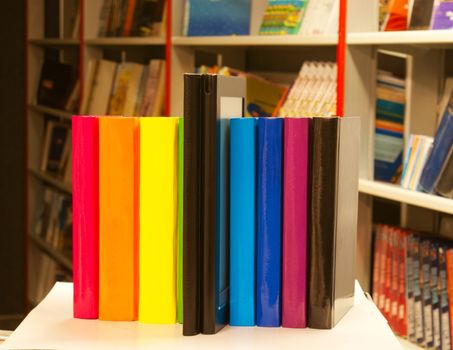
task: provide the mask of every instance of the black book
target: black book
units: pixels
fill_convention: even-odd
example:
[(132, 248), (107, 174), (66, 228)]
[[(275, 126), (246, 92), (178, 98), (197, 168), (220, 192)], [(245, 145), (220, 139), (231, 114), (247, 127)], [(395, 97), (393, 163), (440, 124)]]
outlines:
[(429, 29), (431, 21), (433, 8), (434, 0), (414, 0), (412, 6), (411, 16), (409, 22), (409, 30), (420, 29)]
[(202, 162), (203, 167), (202, 178), (202, 297), (202, 334), (215, 334), (228, 323), (229, 315), (229, 199), (229, 124), (231, 117), (244, 117), (244, 103), (246, 90), (245, 79), (238, 77), (230, 77), (206, 74), (202, 78), (203, 109)]
[(184, 183), (183, 206), (183, 335), (194, 335), (201, 332), (201, 210), (201, 172), (202, 168), (201, 161), (201, 88), (202, 80), (200, 75), (190, 74), (184, 74)]
[(313, 135), (311, 179), (311, 199), (309, 231), (308, 327), (318, 329), (329, 329), (334, 327), (353, 305), (355, 272), (355, 252), (357, 227), (359, 150), (360, 118), (313, 118)]
[(155, 36), (160, 34), (162, 29), (164, 12), (165, 6), (165, 0), (137, 0), (132, 29), (133, 36)]
[(37, 93), (37, 100), (38, 104), (61, 109), (64, 109), (68, 98), (70, 94), (75, 81), (74, 76), (74, 70), (71, 65), (51, 60), (46, 60), (43, 65)]
[(60, 35), (60, 25), (59, 21), (60, 13), (60, 0), (45, 0), (44, 5), (44, 19), (45, 17), (44, 26), (44, 36), (47, 38), (58, 38)]

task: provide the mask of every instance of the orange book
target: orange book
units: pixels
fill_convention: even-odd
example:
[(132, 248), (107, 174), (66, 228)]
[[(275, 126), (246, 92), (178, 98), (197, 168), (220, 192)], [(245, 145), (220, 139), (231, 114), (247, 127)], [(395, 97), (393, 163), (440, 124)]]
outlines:
[(446, 259), (447, 281), (447, 292), (449, 304), (450, 329), (450, 334), (453, 334), (453, 280), (453, 249), (448, 249), (446, 252)]
[(407, 30), (408, 24), (408, 0), (390, 0), (388, 9), (388, 13), (385, 25), (385, 31), (402, 31)]
[(123, 36), (130, 36), (133, 23), (135, 8), (135, 0), (128, 0), (128, 4), (127, 8), (126, 13), (123, 30)]
[(136, 320), (138, 315), (138, 205), (138, 183), (139, 170), (138, 155), (139, 151), (138, 140), (139, 134), (138, 119), (129, 117), (100, 117), (99, 124), (99, 229), (99, 320), (124, 321)]

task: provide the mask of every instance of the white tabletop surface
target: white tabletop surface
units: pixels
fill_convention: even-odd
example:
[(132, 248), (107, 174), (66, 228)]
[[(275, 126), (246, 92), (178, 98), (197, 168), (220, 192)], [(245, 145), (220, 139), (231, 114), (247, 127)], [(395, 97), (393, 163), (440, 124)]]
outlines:
[(191, 349), (195, 350), (212, 349), (271, 349), (275, 350), (292, 349), (311, 350), (326, 349), (330, 350), (339, 349), (351, 350), (358, 349), (401, 350), (402, 346), (393, 334), (386, 321), (372, 302), (366, 298), (356, 281), (355, 305), (333, 330), (269, 328), (251, 327), (246, 328), (234, 327), (226, 327), (217, 334), (208, 336), (203, 335), (182, 337), (182, 325), (147, 325), (136, 322), (112, 322), (93, 320), (72, 319), (72, 283), (57, 283), (46, 298), (33, 310), (10, 337), (1, 345), (0, 349), (124, 349)]

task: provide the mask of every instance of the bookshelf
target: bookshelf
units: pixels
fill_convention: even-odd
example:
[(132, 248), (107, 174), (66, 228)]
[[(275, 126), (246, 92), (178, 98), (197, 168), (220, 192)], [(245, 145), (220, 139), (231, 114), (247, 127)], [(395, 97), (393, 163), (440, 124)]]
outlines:
[[(183, 91), (182, 73), (193, 72), (196, 66), (218, 64), (271, 76), (280, 82), (292, 83), (304, 61), (314, 60), (337, 61), (338, 35), (298, 36), (256, 36), (259, 23), (252, 22), (252, 34), (247, 36), (197, 37), (183, 37), (184, 0), (168, 0), (166, 34), (158, 37), (96, 37), (103, 0), (79, 0), (75, 8), (80, 12), (80, 28), (77, 37), (44, 38), (44, 0), (28, 0), (27, 35), (27, 137), (28, 155), (27, 164), (29, 171), (27, 198), (28, 208), (28, 232), (32, 231), (35, 210), (42, 199), (43, 185), (47, 184), (67, 193), (71, 192), (70, 186), (39, 171), (46, 116), (52, 116), (68, 123), (73, 113), (36, 104), (36, 90), (44, 55), (47, 50), (56, 50), (61, 59), (77, 67), (80, 81), (80, 91), (82, 95), (89, 60), (93, 58), (105, 58), (117, 61), (125, 60), (144, 63), (151, 58), (161, 58), (167, 60), (166, 95), (166, 115), (182, 115)], [(452, 31), (425, 31), (379, 32), (377, 27), (378, 19), (378, 1), (347, 0), (348, 11), (347, 18), (345, 77), (345, 115), (361, 116), (362, 130), (361, 136), (360, 191), (360, 214), (358, 252), (358, 279), (365, 290), (369, 290), (371, 246), (373, 198), (378, 197), (398, 203), (401, 210), (401, 225), (434, 232), (438, 225), (439, 215), (453, 215), (453, 200), (403, 189), (398, 186), (375, 181), (373, 168), (375, 105), (375, 92), (379, 49), (395, 52), (410, 58), (405, 76), (410, 87), (409, 91), (405, 134), (418, 133), (433, 136), (437, 125), (437, 102), (446, 76), (453, 75), (452, 53), (453, 45)], [(35, 240), (30, 239), (29, 252), (32, 257), (43, 251), (50, 255), (49, 251), (39, 247)], [(35, 286), (32, 258), (29, 258), (29, 292)], [(254, 8), (262, 8), (264, 0), (252, 0)], [(60, 0), (65, 4), (72, 1)]]

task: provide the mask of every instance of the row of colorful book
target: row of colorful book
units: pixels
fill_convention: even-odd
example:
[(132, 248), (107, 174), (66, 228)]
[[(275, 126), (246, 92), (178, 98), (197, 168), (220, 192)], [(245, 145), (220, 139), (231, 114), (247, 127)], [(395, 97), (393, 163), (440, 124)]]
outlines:
[(379, 0), (379, 27), (381, 31), (421, 30), (434, 29), (434, 30), (445, 29), (453, 29), (453, 18), (451, 14), (453, 10), (453, 1), (449, 0), (413, 0), (409, 1), (405, 0)]
[(436, 194), (449, 198), (453, 198), (453, 94), (452, 94), (439, 125), (434, 138), (422, 135), (411, 135), (408, 141), (405, 154), (401, 184), (402, 187)]
[[(323, 34), (336, 34), (338, 29), (339, 0), (274, 0), (262, 1), (240, 0), (233, 1), (223, 0), (214, 1), (204, 0), (186, 0), (183, 33), (188, 36), (239, 35), (288, 35), (300, 34), (304, 35)], [(255, 27), (255, 23), (260, 25)]]
[[(354, 291), (355, 235), (357, 222), (358, 150), (359, 118), (244, 118), (245, 79), (237, 77), (189, 74), (185, 76), (184, 118), (147, 117), (73, 117), (74, 283), (74, 316), (80, 318), (97, 318), (105, 320), (137, 320), (148, 323), (183, 323), (183, 335), (214, 334), (226, 324), (243, 326), (332, 328), (352, 305)], [(343, 300), (341, 308), (335, 301), (339, 298)]]
[(440, 349), (451, 349), (451, 336), (453, 332), (453, 249), (451, 243), (409, 230), (385, 225), (377, 225), (374, 244), (373, 283), (373, 299), (380, 310), (387, 319), (392, 329), (402, 337), (406, 337), (411, 341), (427, 348)]
[(307, 117), (320, 116), (334, 116), (336, 112), (336, 63), (332, 62), (314, 61), (305, 61), (295, 79), (289, 84), (278, 83), (271, 81), (264, 76), (255, 74), (224, 66), (225, 67), (211, 66), (213, 67), (201, 66), (197, 68), (197, 73), (212, 73), (230, 76), (238, 76), (246, 78), (246, 116), (260, 117), (265, 116), (295, 117), (303, 115)]

